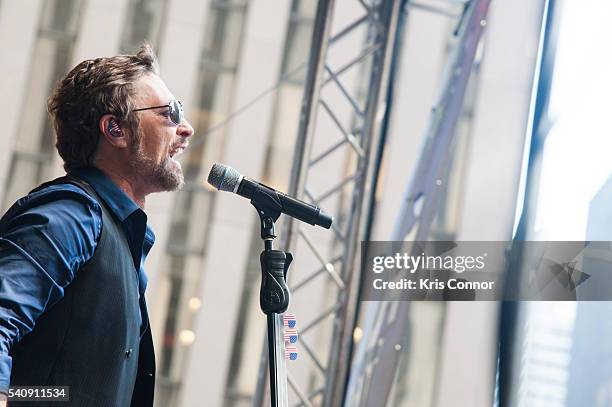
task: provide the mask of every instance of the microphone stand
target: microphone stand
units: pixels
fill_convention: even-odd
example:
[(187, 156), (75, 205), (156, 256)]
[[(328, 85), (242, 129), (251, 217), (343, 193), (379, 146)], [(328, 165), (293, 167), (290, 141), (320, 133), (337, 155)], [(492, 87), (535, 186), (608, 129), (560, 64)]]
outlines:
[(269, 195), (263, 191), (256, 190), (252, 196), (251, 203), (257, 210), (260, 219), (261, 237), (264, 242), (264, 249), (260, 255), (260, 261), (262, 273), (262, 278), (260, 292), (260, 307), (267, 317), (267, 336), (269, 361), (271, 407), (286, 407), (288, 404), (286, 374), (282, 350), (284, 342), (280, 333), (281, 322), (280, 315), (288, 309), (290, 295), (286, 281), (287, 271), (293, 259), (291, 253), (273, 249), (273, 241), (276, 237), (274, 223), (279, 217), (281, 213), (282, 205), (276, 196)]

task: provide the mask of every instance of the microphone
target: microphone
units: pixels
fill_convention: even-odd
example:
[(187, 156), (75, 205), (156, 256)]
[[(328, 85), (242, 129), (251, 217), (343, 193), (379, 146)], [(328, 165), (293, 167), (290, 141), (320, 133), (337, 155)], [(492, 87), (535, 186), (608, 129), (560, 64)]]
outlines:
[(280, 212), (312, 225), (317, 225), (329, 229), (333, 221), (332, 217), (323, 212), (320, 208), (294, 198), (258, 182), (245, 177), (232, 167), (221, 164), (215, 163), (211, 169), (208, 178), (208, 183), (220, 191), (226, 191), (236, 193), (239, 195), (252, 200), (254, 196), (263, 194), (267, 196), (276, 203), (277, 208)]

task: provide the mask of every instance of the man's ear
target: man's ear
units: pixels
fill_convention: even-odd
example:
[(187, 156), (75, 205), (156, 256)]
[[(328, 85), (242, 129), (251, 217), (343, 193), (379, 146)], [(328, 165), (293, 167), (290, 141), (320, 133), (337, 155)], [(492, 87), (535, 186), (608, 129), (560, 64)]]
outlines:
[(99, 129), (105, 140), (110, 144), (115, 147), (124, 148), (128, 146), (128, 135), (125, 129), (122, 128), (118, 119), (114, 115), (106, 114), (101, 117), (99, 121)]

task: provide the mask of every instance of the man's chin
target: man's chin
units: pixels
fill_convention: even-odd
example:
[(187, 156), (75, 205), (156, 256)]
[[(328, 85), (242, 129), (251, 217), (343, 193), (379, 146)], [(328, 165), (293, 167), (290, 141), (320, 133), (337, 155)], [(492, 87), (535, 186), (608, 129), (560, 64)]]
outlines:
[(174, 173), (167, 176), (160, 180), (160, 186), (162, 189), (162, 191), (175, 191), (181, 189), (184, 185), (184, 177), (181, 171), (179, 174)]
[(173, 191), (180, 189), (184, 186), (184, 177), (181, 167), (175, 167), (170, 164), (160, 168), (151, 175), (150, 180), (151, 184), (157, 186), (155, 188), (158, 192)]
[(167, 191), (174, 191), (179, 190), (183, 188), (185, 183), (184, 180), (183, 174), (181, 172), (180, 178), (176, 180), (176, 181), (172, 186), (172, 188)]

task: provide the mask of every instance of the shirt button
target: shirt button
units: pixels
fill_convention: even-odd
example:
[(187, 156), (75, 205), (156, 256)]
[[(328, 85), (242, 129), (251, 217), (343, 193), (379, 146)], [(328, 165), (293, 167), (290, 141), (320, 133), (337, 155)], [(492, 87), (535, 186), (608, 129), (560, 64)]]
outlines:
[(128, 349), (125, 353), (125, 355), (126, 359), (131, 357), (132, 353), (133, 353), (133, 349), (132, 348)]

